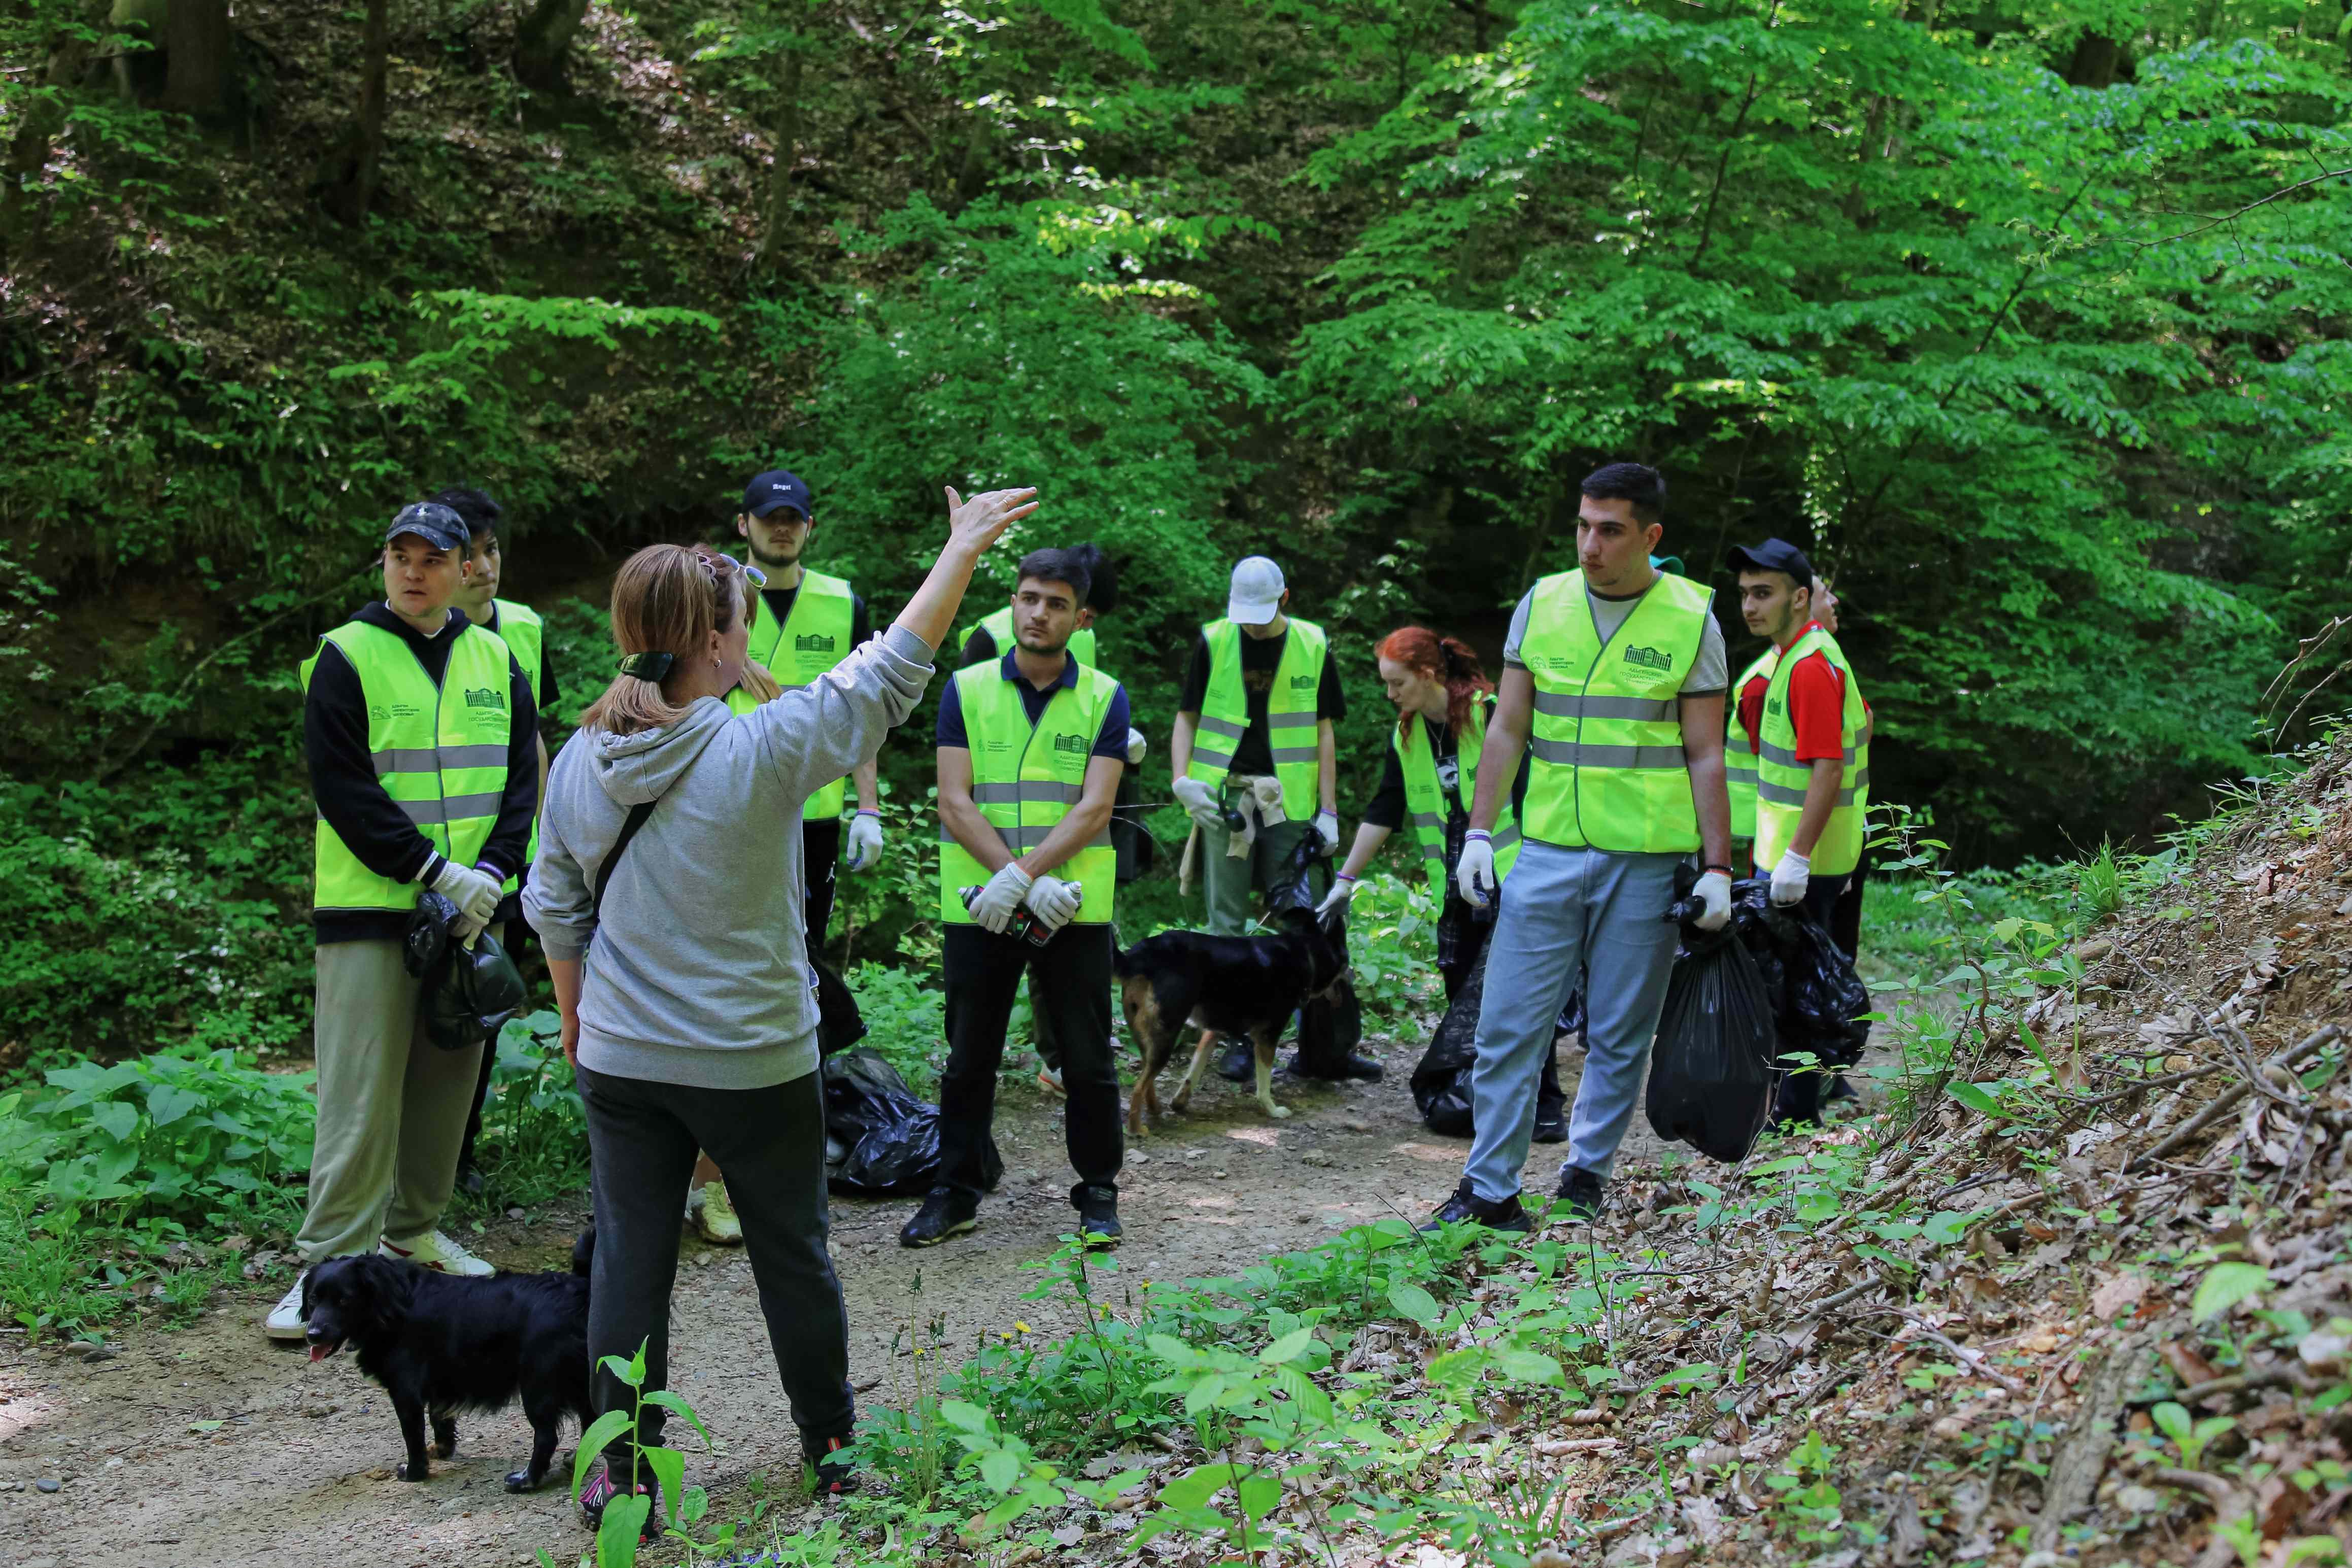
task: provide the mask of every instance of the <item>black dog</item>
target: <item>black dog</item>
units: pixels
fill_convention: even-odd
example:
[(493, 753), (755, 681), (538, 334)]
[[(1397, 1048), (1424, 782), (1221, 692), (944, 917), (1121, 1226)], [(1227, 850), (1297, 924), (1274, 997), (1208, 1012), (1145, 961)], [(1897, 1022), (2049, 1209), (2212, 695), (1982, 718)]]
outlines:
[(1305, 1002), (1328, 993), (1348, 972), (1348, 961), (1339, 911), (1319, 922), (1310, 910), (1291, 907), (1274, 915), (1275, 934), (1253, 937), (1225, 937), (1193, 931), (1163, 931), (1114, 955), (1114, 973), (1120, 978), (1124, 1016), (1141, 1053), (1141, 1071), (1130, 1098), (1127, 1126), (1131, 1135), (1146, 1134), (1146, 1114), (1160, 1111), (1156, 1081), (1187, 1024), (1204, 1031), (1171, 1106), (1179, 1113), (1186, 1108), (1216, 1033), (1247, 1037), (1255, 1047), (1256, 1100), (1269, 1117), (1279, 1119), (1290, 1114), (1273, 1100), (1270, 1083), (1278, 1042), (1292, 1016)]
[(569, 1413), (584, 1426), (593, 1419), (586, 1337), (593, 1229), (583, 1233), (574, 1248), (571, 1272), (469, 1278), (446, 1275), (374, 1253), (335, 1258), (318, 1266), (305, 1278), (301, 1310), (313, 1363), (352, 1344), (360, 1371), (383, 1386), (394, 1405), (408, 1455), (397, 1472), (403, 1480), (424, 1481), (431, 1472), (424, 1439), (425, 1416), (432, 1417), (435, 1453), (445, 1459), (455, 1455), (457, 1412), (501, 1410), (520, 1395), (535, 1436), (529, 1466), (504, 1478), (509, 1491), (531, 1491), (541, 1484), (553, 1458), (562, 1417)]

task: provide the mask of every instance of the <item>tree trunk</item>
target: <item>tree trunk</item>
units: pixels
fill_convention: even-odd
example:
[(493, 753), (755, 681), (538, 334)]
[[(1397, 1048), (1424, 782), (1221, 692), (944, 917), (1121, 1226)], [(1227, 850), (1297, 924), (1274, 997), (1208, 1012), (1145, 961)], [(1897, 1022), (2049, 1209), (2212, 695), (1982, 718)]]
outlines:
[(163, 107), (209, 117), (220, 113), (226, 106), (231, 74), (234, 68), (234, 47), (226, 0), (170, 0), (163, 40), (167, 55), (167, 75)]
[(553, 93), (564, 90), (564, 66), (569, 46), (583, 21), (587, 0), (538, 0), (518, 30), (512, 62), (517, 79), (525, 86), (536, 91)]
[(2119, 45), (2115, 39), (2086, 32), (2079, 41), (2064, 79), (2072, 85), (2103, 90), (2112, 85), (2116, 74), (2120, 57)]
[(766, 223), (757, 258), (762, 266), (772, 265), (787, 241), (792, 223), (792, 184), (798, 159), (798, 142), (802, 119), (801, 97), (804, 56), (796, 47), (786, 51), (778, 86), (781, 100), (774, 136), (774, 146)]
[(65, 32), (53, 38), (44, 79), (46, 91), (30, 99), (16, 134), (8, 143), (5, 169), (0, 169), (0, 257), (16, 248), (10, 240), (29, 237), (35, 227), (30, 213), (34, 202), (27, 187), (40, 177), (56, 134), (65, 124), (68, 110), (63, 95), (79, 83), (88, 70), (94, 46), (86, 38)]
[(362, 76), (347, 191), (343, 205), (343, 220), (355, 227), (364, 222), (379, 185), (385, 141), (388, 38), (388, 0), (367, 0), (363, 42)]

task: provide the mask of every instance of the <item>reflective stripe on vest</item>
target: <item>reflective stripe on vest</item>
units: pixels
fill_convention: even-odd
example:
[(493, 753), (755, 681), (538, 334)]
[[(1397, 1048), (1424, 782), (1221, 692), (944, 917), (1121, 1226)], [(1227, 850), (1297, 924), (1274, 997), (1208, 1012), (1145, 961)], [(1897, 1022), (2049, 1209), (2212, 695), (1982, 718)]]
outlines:
[[(543, 711), (548, 696), (543, 681), (544, 665), (542, 655), (544, 630), (542, 618), (534, 611), (516, 602), (494, 598), (495, 631), (509, 647), (533, 692), (535, 706)], [(524, 867), (507, 879), (501, 895), (513, 895), (520, 889), (522, 873), (535, 860), (539, 846), (538, 808), (534, 809)]]
[[(782, 688), (805, 687), (848, 656), (854, 633), (854, 604), (850, 584), (844, 579), (805, 569), (786, 623), (779, 625), (762, 595), (758, 596), (747, 656), (765, 667)], [(843, 816), (845, 795), (844, 781), (836, 780), (809, 796), (803, 812), (803, 820), (834, 820)], [(730, 709), (741, 714), (758, 705), (738, 689), (728, 696)]]
[[(989, 662), (960, 669), (953, 679), (971, 761), (973, 802), (1016, 858), (1037, 847), (1082, 797), (1085, 773), (1118, 683), (1106, 674), (1080, 664), (1076, 686), (1055, 690), (1034, 727), (1014, 681), (1003, 679), (1000, 663)], [(1079, 882), (1083, 899), (1075, 923), (1104, 924), (1112, 919), (1117, 859), (1107, 822), (1097, 837), (1048, 875)], [(940, 830), (940, 914), (948, 924), (975, 923), (961, 897), (962, 888), (985, 885), (993, 874), (952, 837), (942, 820)]]
[[(509, 647), (498, 635), (472, 625), (458, 632), (438, 687), (402, 637), (383, 628), (355, 620), (324, 634), (358, 672), (368, 712), (368, 743), (380, 787), (442, 856), (469, 866), (478, 860), (495, 826), (505, 791), (511, 722)], [(407, 910), (415, 906), (419, 888), (370, 871), (320, 816), (314, 824), (314, 908), (319, 910)], [(321, 649), (299, 667), (306, 694)]]
[[(1450, 883), (1445, 862), (1448, 806), (1424, 724), (1416, 716), (1391, 731), (1391, 747), (1398, 758), (1403, 781), (1408, 819), (1420, 844), (1429, 881), (1442, 900)], [(1475, 802), (1476, 768), (1484, 736), (1486, 700), (1476, 698), (1471, 702), (1465, 732), (1455, 737), (1459, 796), (1465, 810)], [(1517, 858), (1522, 835), (1507, 795), (1501, 802), (1491, 841), (1498, 883)]]
[(1817, 626), (1808, 630), (1781, 658), (1767, 690), (1759, 733), (1756, 863), (1768, 873), (1790, 846), (1801, 819), (1812, 763), (1798, 762), (1794, 750), (1798, 740), (1787, 692), (1796, 663), (1818, 651), (1841, 672), (1843, 771), (1835, 807), (1809, 859), (1814, 875), (1843, 876), (1857, 868), (1864, 837), (1868, 801), (1869, 726), (1858, 684), (1839, 644)]
[[(1282, 786), (1284, 816), (1294, 821), (1307, 821), (1319, 808), (1318, 695), (1327, 643), (1320, 626), (1293, 617), (1288, 621), (1284, 647), (1268, 694), (1267, 715), (1269, 756)], [(1241, 666), (1241, 626), (1223, 618), (1201, 628), (1210, 657), (1210, 670), (1187, 775), (1222, 790), (1239, 742), (1246, 733), (1249, 714)]]
[[(985, 630), (992, 639), (998, 658), (1012, 652), (1016, 645), (1012, 607), (1008, 605), (988, 616), (963, 635), (959, 643), (959, 649), (968, 654), (970, 644), (978, 633)], [(1066, 649), (1081, 666), (1097, 667), (1096, 632), (1091, 628), (1080, 628), (1073, 632)]]
[(1768, 682), (1775, 666), (1778, 649), (1769, 647), (1743, 670), (1730, 687), (1727, 707), (1727, 735), (1725, 752), (1730, 808), (1731, 836), (1736, 839), (1753, 840), (1757, 832), (1757, 754), (1739, 719), (1740, 696), (1751, 680), (1762, 676)]
[(1660, 574), (1605, 646), (1599, 638), (1581, 573), (1570, 571), (1538, 582), (1518, 653), (1536, 687), (1529, 747), (1529, 782), (1521, 825), (1527, 837), (1564, 847), (1591, 847), (1617, 853), (1686, 853), (1700, 847), (1696, 815), (1682, 744), (1678, 696), (1702, 648), (1712, 594), (1686, 578)]

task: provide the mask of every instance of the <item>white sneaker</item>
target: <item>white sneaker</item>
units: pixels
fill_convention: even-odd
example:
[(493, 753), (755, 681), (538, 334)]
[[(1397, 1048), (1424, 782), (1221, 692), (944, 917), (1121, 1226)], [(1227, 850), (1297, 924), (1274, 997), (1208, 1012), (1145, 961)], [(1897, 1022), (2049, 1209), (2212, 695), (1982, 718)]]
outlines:
[(493, 1265), (476, 1257), (437, 1229), (425, 1236), (397, 1242), (387, 1236), (382, 1240), (379, 1252), (440, 1272), (468, 1277), (488, 1277), (498, 1272)]
[(293, 1285), (266, 1317), (263, 1325), (265, 1334), (270, 1339), (279, 1341), (300, 1341), (306, 1337), (307, 1326), (301, 1315), (303, 1289), (308, 1274), (307, 1268), (297, 1279)]

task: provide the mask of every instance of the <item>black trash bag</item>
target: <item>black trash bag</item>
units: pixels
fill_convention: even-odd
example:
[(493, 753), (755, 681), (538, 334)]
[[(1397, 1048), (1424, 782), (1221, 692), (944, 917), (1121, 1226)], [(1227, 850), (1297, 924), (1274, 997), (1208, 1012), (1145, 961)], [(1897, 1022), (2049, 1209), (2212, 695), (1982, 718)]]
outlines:
[(1738, 922), (1725, 931), (1703, 932), (1688, 922), (1693, 910), (1688, 900), (1675, 906), (1684, 925), (1654, 1051), (1646, 1098), (1647, 1120), (1659, 1137), (1687, 1143), (1708, 1157), (1729, 1164), (1744, 1159), (1772, 1114), (1778, 1074), (1773, 1064), (1780, 1047), (1770, 998)]
[(1289, 908), (1315, 909), (1322, 900), (1315, 872), (1323, 858), (1320, 836), (1309, 829), (1270, 880), (1266, 894), (1266, 910), (1270, 913)]
[[(1870, 1026), (1861, 1019), (1872, 1007), (1868, 989), (1830, 932), (1800, 906), (1770, 908), (1765, 919), (1782, 1074), (1773, 1120), (1806, 1125), (1819, 1121), (1822, 1106), (1840, 1070), (1858, 1063), (1867, 1042)], [(1817, 1066), (1801, 1062), (1810, 1054)]]
[(520, 1014), (528, 997), (518, 969), (488, 931), (478, 933), (471, 949), (458, 944), (450, 935), (458, 914), (453, 903), (441, 894), (428, 889), (422, 893), (404, 938), (404, 965), (410, 975), (423, 982), (424, 1026), (427, 1039), (443, 1049), (464, 1050), (494, 1040), (506, 1023)]
[[(870, 1048), (856, 1047), (824, 1058), (821, 1069), (826, 1117), (828, 1183), (834, 1191), (864, 1195), (917, 1194), (929, 1191), (940, 1171), (940, 1110), (917, 1098), (893, 1066)], [(992, 1189), (1002, 1176), (1003, 1163), (992, 1137), (983, 1160), (983, 1185)]]
[(852, 989), (827, 960), (812, 951), (808, 956), (812, 971), (811, 986), (818, 1010), (817, 1037), (821, 1057), (830, 1057), (858, 1043), (868, 1032)]
[(1123, 889), (1150, 872), (1157, 860), (1158, 845), (1143, 824), (1150, 810), (1143, 805), (1139, 779), (1133, 768), (1123, 773), (1108, 829), (1115, 858), (1115, 885)]
[(1290, 1069), (1300, 1077), (1342, 1080), (1350, 1077), (1349, 1067), (1362, 1040), (1362, 1012), (1349, 975), (1343, 973), (1328, 994), (1308, 1000), (1300, 1011), (1297, 1046)]
[(1410, 1079), (1411, 1093), (1425, 1124), (1433, 1132), (1451, 1137), (1469, 1137), (1474, 1131), (1470, 1078), (1475, 1057), (1475, 1034), (1482, 1002), (1486, 957), (1483, 952), (1432, 1035), (1431, 1042)]

